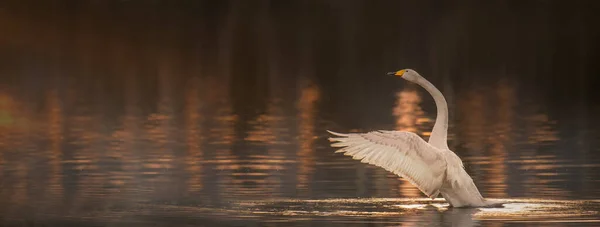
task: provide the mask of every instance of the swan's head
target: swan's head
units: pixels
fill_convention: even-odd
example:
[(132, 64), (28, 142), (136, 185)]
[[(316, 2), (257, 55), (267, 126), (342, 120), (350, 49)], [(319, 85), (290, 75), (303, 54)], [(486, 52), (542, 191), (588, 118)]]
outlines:
[(398, 76), (404, 79), (412, 82), (416, 82), (417, 79), (420, 78), (420, 75), (415, 71), (411, 69), (403, 69), (395, 72), (391, 72), (387, 73), (389, 75)]

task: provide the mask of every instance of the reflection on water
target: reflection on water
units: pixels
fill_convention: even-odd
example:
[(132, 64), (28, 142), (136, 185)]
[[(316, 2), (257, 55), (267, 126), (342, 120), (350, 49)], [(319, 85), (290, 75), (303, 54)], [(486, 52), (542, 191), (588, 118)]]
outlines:
[[(493, 201), (505, 203), (502, 208), (474, 208), (450, 209), (443, 199), (432, 200), (428, 199), (330, 199), (326, 200), (266, 200), (241, 202), (232, 206), (236, 209), (246, 209), (250, 210), (247, 215), (256, 215), (289, 216), (284, 219), (295, 218), (300, 218), (304, 216), (337, 218), (341, 217), (374, 218), (391, 219), (387, 222), (403, 222), (396, 219), (410, 218), (414, 216), (418, 216), (418, 223), (422, 224), (439, 222), (438, 218), (448, 219), (443, 221), (460, 226), (475, 226), (477, 222), (484, 220), (499, 220), (520, 221), (550, 218), (555, 222), (561, 221), (566, 222), (579, 220), (600, 222), (594, 219), (598, 218), (600, 213), (597, 209), (600, 204), (594, 201), (572, 201), (523, 199), (502, 200), (492, 199)], [(414, 215), (425, 212), (425, 215)]]
[[(186, 6), (138, 5), (126, 2), (110, 6), (99, 3), (82, 3), (72, 8), (53, 5), (47, 10), (36, 9), (36, 4), (16, 3), (0, 9), (0, 27), (12, 36), (0, 36), (0, 221), (4, 223), (46, 222), (127, 225), (171, 222), (222, 225), (273, 224), (288, 221), (300, 226), (322, 221), (332, 225), (420, 226), (425, 223), (435, 226), (499, 226), (516, 221), (592, 223), (597, 218), (599, 190), (597, 186), (600, 170), (600, 124), (591, 120), (600, 114), (600, 109), (586, 94), (586, 67), (570, 73), (579, 83), (561, 80), (560, 87), (551, 73), (535, 67), (550, 62), (586, 61), (571, 56), (559, 47), (562, 41), (530, 39), (538, 43), (558, 42), (548, 46), (509, 36), (514, 33), (487, 31), (502, 37), (481, 35), (477, 30), (490, 28), (467, 19), (480, 12), (469, 7), (438, 16), (429, 15), (421, 3), (404, 3), (417, 10), (406, 13), (412, 17), (422, 17), (423, 29), (389, 17), (401, 3), (367, 5), (302, 1), (286, 4), (197, 2)], [(451, 112), (449, 145), (462, 159), (483, 195), (509, 203), (504, 208), (448, 209), (443, 199), (427, 200), (415, 186), (387, 171), (334, 154), (324, 130), (353, 131), (388, 129), (412, 131), (427, 139), (437, 113), (432, 99), (424, 90), (398, 78), (385, 77), (384, 72), (407, 66), (418, 69), (447, 95)], [(467, 40), (472, 47), (459, 58), (441, 50), (421, 50), (431, 42), (430, 34), (445, 38), (449, 21), (455, 21), (474, 41), (455, 36), (435, 45), (452, 50), (461, 48)], [(555, 28), (538, 28), (546, 19), (531, 19), (530, 24), (491, 20), (512, 30), (539, 29), (543, 37), (554, 35)], [(577, 91), (576, 102), (555, 97), (557, 92), (566, 96)], [(494, 57), (479, 58), (479, 48), (492, 52)], [(565, 59), (547, 59), (537, 55), (553, 53)], [(396, 29), (416, 31), (398, 38)], [(503, 45), (478, 48), (500, 39)], [(463, 11), (471, 14), (446, 20), (449, 15), (463, 15)], [(503, 4), (494, 10), (509, 10)]]
[[(424, 116), (424, 112), (421, 108), (421, 98), (419, 93), (415, 89), (409, 90), (402, 90), (396, 93), (396, 97), (397, 99), (392, 113), (396, 119), (396, 125), (395, 130), (404, 131), (408, 131), (416, 133), (426, 139), (430, 134), (431, 130), (424, 126), (428, 126), (432, 129), (435, 118), (428, 118)], [(409, 197), (421, 197), (422, 194), (418, 188), (410, 183), (409, 181), (399, 177), (392, 173), (388, 173), (388, 175), (396, 177), (401, 183), (399, 187), (400, 194), (396, 196)], [(424, 125), (424, 123), (433, 123), (429, 124)]]
[[(326, 222), (328, 226), (359, 226), (367, 222), (377, 226), (459, 226), (463, 227), (486, 226), (495, 226), (501, 223), (523, 223), (532, 222), (545, 225), (553, 223), (585, 225), (595, 226), (600, 220), (599, 210), (600, 204), (596, 201), (520, 199), (494, 200), (505, 204), (503, 208), (470, 208), (450, 209), (443, 199), (375, 199), (330, 199), (316, 200), (272, 199), (250, 200), (231, 203), (226, 206), (219, 207), (160, 204), (146, 204), (142, 203), (127, 207), (118, 207), (102, 211), (90, 212), (78, 217), (63, 217), (64, 220), (97, 224), (101, 223), (119, 226), (124, 225), (143, 226), (149, 224), (156, 226), (167, 226), (175, 224), (200, 225), (204, 224), (233, 225), (244, 223), (248, 225), (256, 224), (267, 225), (276, 223), (298, 225), (307, 225), (308, 221), (317, 222)], [(53, 220), (57, 218), (49, 214), (44, 220)]]
[(296, 189), (300, 197), (308, 197), (311, 189), (310, 184), (312, 179), (311, 177), (314, 171), (315, 159), (316, 154), (315, 153), (314, 142), (316, 138), (315, 124), (316, 104), (320, 96), (318, 88), (314, 85), (308, 85), (301, 90), (300, 98), (297, 103), (298, 113), (297, 118), (299, 122), (297, 127), (299, 128), (298, 133), (298, 150), (296, 154), (299, 160), (297, 166), (298, 172), (296, 178)]

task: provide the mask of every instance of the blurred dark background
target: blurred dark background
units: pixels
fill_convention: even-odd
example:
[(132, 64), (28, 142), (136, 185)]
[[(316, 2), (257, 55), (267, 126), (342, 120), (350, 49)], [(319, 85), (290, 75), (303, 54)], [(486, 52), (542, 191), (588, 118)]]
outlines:
[(443, 92), (450, 106), (450, 147), (460, 156), (484, 196), (505, 198), (522, 197), (576, 199), (597, 199), (600, 153), (600, 97), (596, 89), (600, 84), (600, 13), (600, 1), (498, 0), (415, 1), (393, 0), (203, 1), (119, 0), (26, 1), (6, 0), (0, 2), (0, 208), (0, 218), (19, 217), (29, 220), (41, 220), (39, 215), (81, 217), (83, 211), (108, 211), (140, 203), (226, 207), (228, 201), (265, 198), (424, 197), (414, 186), (392, 174), (333, 153), (324, 130), (363, 131), (378, 129), (410, 130), (426, 138), (435, 120), (435, 106), (430, 96), (420, 88), (401, 79), (388, 76), (384, 73), (405, 68), (415, 69)]
[[(269, 81), (309, 75), (319, 84), (340, 88), (340, 92), (325, 95), (337, 99), (344, 98), (344, 92), (362, 90), (367, 94), (392, 87), (383, 73), (401, 68), (413, 68), (432, 80), (448, 78), (458, 90), (463, 85), (480, 83), (488, 78), (505, 77), (531, 87), (542, 88), (547, 97), (568, 107), (575, 96), (590, 102), (598, 85), (598, 17), (599, 3), (595, 1), (547, 1), (541, 0), (519, 1), (485, 1), (463, 0), (450, 2), (428, 1), (328, 1), (157, 1), (3, 1), (0, 9), (2, 36), (2, 81), (53, 81), (66, 76), (73, 80), (89, 77), (123, 77), (120, 73), (109, 72), (120, 65), (142, 65), (146, 73), (136, 73), (137, 77), (149, 84), (157, 83), (155, 63), (166, 59), (177, 62), (179, 68), (196, 75), (208, 75), (231, 80), (231, 95), (252, 94), (257, 100), (266, 95)], [(23, 69), (23, 61), (34, 62), (43, 73), (32, 73), (25, 76), (15, 72), (34, 69)], [(269, 77), (267, 72), (274, 67), (284, 73)], [(55, 73), (67, 67), (73, 73)]]

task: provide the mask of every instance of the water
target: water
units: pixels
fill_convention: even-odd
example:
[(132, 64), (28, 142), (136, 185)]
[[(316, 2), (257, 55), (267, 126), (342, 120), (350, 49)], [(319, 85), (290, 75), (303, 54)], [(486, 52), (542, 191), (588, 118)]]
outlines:
[[(535, 5), (504, 4), (451, 6), (443, 12), (429, 4), (416, 2), (367, 4), (357, 1), (346, 4), (336, 1), (277, 3), (209, 2), (179, 4), (126, 2), (107, 4), (93, 2), (51, 4), (7, 3), (0, 8), (0, 27), (7, 35), (0, 38), (0, 221), (3, 225), (158, 226), (425, 226), (567, 226), (598, 225), (600, 208), (600, 123), (593, 118), (600, 115), (600, 106), (593, 95), (598, 67), (591, 61), (598, 31), (592, 30), (593, 5), (549, 2), (542, 11)], [(427, 139), (435, 120), (435, 106), (430, 96), (421, 88), (384, 73), (406, 67), (416, 68), (445, 94), (450, 110), (449, 146), (462, 158), (467, 170), (485, 197), (506, 203), (504, 208), (452, 209), (443, 199), (429, 200), (407, 181), (381, 169), (332, 152), (325, 129), (342, 132), (390, 129), (412, 131)], [(581, 13), (556, 19), (553, 15), (568, 7)], [(415, 9), (402, 15), (391, 14), (401, 7)], [(568, 29), (569, 37), (559, 35)], [(512, 17), (499, 16), (511, 11)]]

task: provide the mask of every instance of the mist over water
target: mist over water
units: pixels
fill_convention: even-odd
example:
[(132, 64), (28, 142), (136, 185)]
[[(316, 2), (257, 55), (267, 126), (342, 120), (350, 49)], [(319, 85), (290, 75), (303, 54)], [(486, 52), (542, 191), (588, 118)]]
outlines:
[[(597, 4), (593, 1), (459, 1), (452, 4), (429, 1), (148, 1), (73, 1), (43, 2), (9, 1), (0, 4), (0, 121), (0, 221), (6, 225), (54, 223), (98, 226), (167, 224), (223, 226), (234, 225), (278, 226), (281, 222), (301, 226), (323, 223), (329, 225), (430, 226), (508, 226), (524, 217), (526, 221), (557, 220), (553, 225), (594, 225), (600, 211), (598, 182), (600, 170), (600, 108), (595, 88), (599, 86)], [(449, 210), (443, 200), (428, 201), (416, 187), (393, 174), (333, 152), (325, 130), (363, 132), (380, 129), (413, 131), (427, 140), (435, 119), (436, 109), (431, 95), (416, 85), (384, 73), (404, 68), (416, 69), (444, 93), (450, 110), (449, 147), (460, 156), (483, 196), (510, 202), (503, 210)]]

